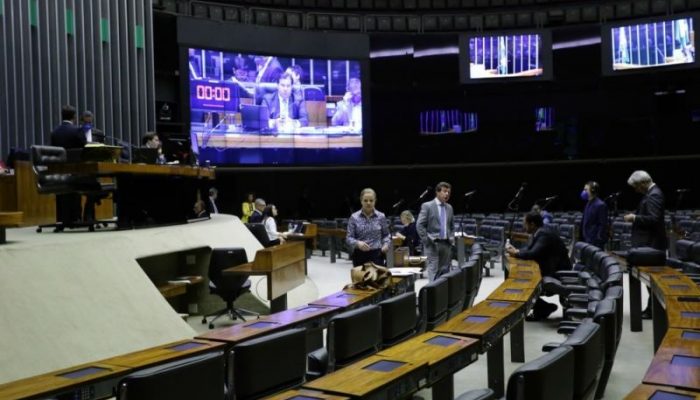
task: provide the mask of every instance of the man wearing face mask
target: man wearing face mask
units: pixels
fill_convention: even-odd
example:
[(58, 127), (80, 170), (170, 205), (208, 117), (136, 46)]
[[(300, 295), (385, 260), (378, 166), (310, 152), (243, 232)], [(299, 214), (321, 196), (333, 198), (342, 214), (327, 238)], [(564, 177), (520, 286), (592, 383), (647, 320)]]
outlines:
[(582, 200), (586, 201), (581, 226), (581, 231), (582, 241), (592, 244), (599, 248), (603, 249), (607, 241), (607, 225), (608, 209), (606, 204), (598, 197), (599, 189), (598, 183), (594, 181), (588, 181), (585, 185), (583, 190), (580, 195)]

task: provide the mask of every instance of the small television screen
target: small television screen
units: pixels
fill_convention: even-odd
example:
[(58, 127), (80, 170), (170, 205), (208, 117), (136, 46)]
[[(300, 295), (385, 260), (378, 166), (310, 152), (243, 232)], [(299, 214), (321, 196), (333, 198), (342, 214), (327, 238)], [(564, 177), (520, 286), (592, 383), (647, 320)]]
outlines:
[(537, 107), (535, 111), (535, 131), (538, 132), (546, 131), (550, 131), (554, 129), (554, 109), (551, 107)]
[(435, 110), (425, 110), (420, 113), (420, 135), (456, 134), (478, 131), (478, 118), (476, 113), (472, 112), (466, 112), (455, 109), (439, 109)]
[(363, 130), (362, 80), (360, 62), (356, 60), (305, 58), (243, 53), (188, 47), (190, 130), (192, 149), (201, 163), (208, 161), (213, 164), (352, 164), (362, 162)]
[(610, 28), (610, 53), (613, 71), (650, 68), (684, 64), (691, 64), (695, 62), (695, 48), (693, 18), (688, 17), (660, 21), (620, 26)]
[(516, 79), (529, 80), (551, 79), (551, 38), (547, 32), (541, 32), (529, 32), (506, 34), (480, 35), (471, 35), (460, 38), (460, 54), (461, 72), (464, 82), (498, 79), (511, 80)]

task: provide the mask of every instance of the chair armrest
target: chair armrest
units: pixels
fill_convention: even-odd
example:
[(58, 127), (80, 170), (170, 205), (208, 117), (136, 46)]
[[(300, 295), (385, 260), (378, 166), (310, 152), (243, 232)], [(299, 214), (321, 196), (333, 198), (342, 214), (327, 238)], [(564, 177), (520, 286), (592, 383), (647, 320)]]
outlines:
[(567, 297), (567, 301), (572, 302), (585, 302), (587, 303), (590, 299), (591, 298), (587, 295), (589, 294), (581, 293), (573, 293), (568, 296)]
[(555, 275), (560, 278), (567, 277), (578, 277), (580, 273), (579, 271), (569, 270), (560, 270), (555, 272)]
[(489, 400), (496, 399), (495, 393), (493, 390), (484, 388), (486, 389), (478, 389), (469, 391), (458, 396), (455, 400)]
[(564, 316), (566, 319), (570, 319), (575, 318), (582, 319), (588, 317), (588, 312), (587, 308), (570, 308), (565, 311)]
[(328, 353), (325, 347), (315, 350), (308, 354), (307, 359), (308, 362), (307, 367), (307, 375), (313, 377), (319, 377), (325, 375), (327, 371), (328, 365)]
[(588, 291), (588, 287), (583, 285), (565, 285), (565, 287), (569, 292), (574, 293), (585, 293)]
[(547, 343), (543, 345), (542, 350), (544, 352), (549, 352), (555, 349), (556, 348), (561, 346), (561, 343), (557, 343), (551, 342), (552, 343)]
[(557, 328), (557, 333), (562, 334), (569, 335), (574, 332), (577, 328), (577, 326), (559, 326), (558, 330)]

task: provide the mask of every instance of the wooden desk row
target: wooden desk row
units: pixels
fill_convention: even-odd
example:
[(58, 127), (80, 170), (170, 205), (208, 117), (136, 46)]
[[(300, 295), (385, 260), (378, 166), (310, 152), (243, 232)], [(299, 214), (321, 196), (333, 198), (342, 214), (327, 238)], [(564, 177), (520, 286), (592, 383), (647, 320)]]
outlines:
[(630, 272), (631, 277), (650, 286), (652, 290), (652, 306), (655, 355), (643, 379), (643, 383), (627, 395), (626, 399), (652, 399), (664, 395), (677, 400), (690, 399), (700, 399), (700, 288), (686, 276), (671, 267), (635, 267)]

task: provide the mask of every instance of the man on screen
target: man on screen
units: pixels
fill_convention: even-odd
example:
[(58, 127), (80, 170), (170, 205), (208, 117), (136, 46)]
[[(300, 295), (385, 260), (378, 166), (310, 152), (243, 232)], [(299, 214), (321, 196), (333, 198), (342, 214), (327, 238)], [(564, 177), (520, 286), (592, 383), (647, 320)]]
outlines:
[(349, 78), (347, 85), (347, 91), (342, 100), (337, 103), (335, 112), (331, 122), (333, 126), (350, 126), (352, 131), (360, 131), (362, 127), (361, 81), (357, 78)]
[(292, 76), (288, 73), (283, 73), (278, 80), (277, 91), (273, 94), (265, 97), (262, 104), (268, 108), (270, 117), (269, 124), (270, 128), (274, 128), (280, 131), (292, 131), (299, 127), (308, 125), (308, 117), (305, 102), (301, 99), (297, 99), (292, 92)]

